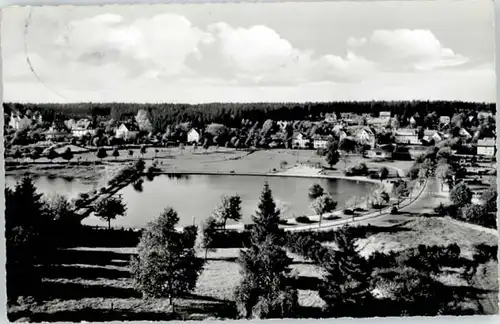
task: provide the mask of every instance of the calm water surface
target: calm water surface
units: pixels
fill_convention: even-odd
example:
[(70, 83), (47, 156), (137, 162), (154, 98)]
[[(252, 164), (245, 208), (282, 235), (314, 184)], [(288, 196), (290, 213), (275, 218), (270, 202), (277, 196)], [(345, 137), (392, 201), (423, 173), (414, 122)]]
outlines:
[[(178, 177), (171, 177), (162, 175), (156, 177), (151, 181), (145, 180), (142, 192), (138, 192), (130, 185), (120, 191), (127, 205), (127, 213), (125, 217), (120, 217), (111, 223), (115, 226), (134, 227), (142, 227), (161, 213), (165, 207), (170, 206), (178, 212), (180, 219), (179, 225), (199, 224), (205, 219), (212, 214), (213, 209), (219, 204), (221, 196), (239, 194), (242, 199), (242, 222), (251, 223), (251, 215), (255, 212), (264, 182), (268, 181), (277, 205), (281, 210), (282, 216), (296, 216), (312, 213), (308, 196), (308, 189), (314, 183), (318, 183), (338, 201), (340, 207), (355, 196), (365, 196), (374, 184), (347, 180), (321, 179), (306, 178), (224, 175), (193, 175)], [(97, 189), (97, 183), (87, 183), (76, 180), (70, 182), (61, 178), (36, 177), (35, 182), (41, 193), (48, 194), (61, 194), (73, 198), (81, 192)], [(83, 222), (92, 225), (107, 225), (96, 217), (91, 216)], [(19, 178), (9, 176), (6, 180), (8, 186), (13, 186)]]

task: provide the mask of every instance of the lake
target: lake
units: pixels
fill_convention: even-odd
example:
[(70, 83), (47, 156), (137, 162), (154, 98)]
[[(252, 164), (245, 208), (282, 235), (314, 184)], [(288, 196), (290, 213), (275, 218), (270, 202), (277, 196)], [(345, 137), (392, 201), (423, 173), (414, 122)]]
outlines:
[[(245, 176), (235, 175), (193, 175), (173, 176), (162, 175), (155, 177), (152, 181), (144, 180), (142, 193), (137, 191), (130, 185), (119, 191), (127, 205), (127, 213), (125, 217), (119, 217), (111, 223), (115, 227), (144, 227), (148, 221), (153, 220), (168, 206), (172, 207), (178, 212), (180, 219), (179, 225), (199, 224), (208, 217), (219, 203), (222, 195), (230, 195), (239, 194), (242, 200), (243, 223), (251, 223), (251, 215), (255, 212), (264, 183), (268, 181), (277, 205), (280, 209), (282, 215), (286, 217), (312, 214), (310, 207), (311, 201), (308, 196), (308, 188), (315, 183), (319, 183), (338, 202), (339, 209), (349, 200), (356, 196), (366, 196), (375, 184), (341, 179), (330, 179), (287, 177)], [(71, 181), (59, 178), (51, 179), (43, 176), (34, 178), (39, 192), (47, 195), (60, 194), (72, 198), (76, 197), (80, 192), (86, 192), (98, 188), (98, 184), (85, 182), (75, 179)], [(82, 222), (91, 225), (106, 225), (106, 223), (91, 215)], [(6, 176), (6, 185), (12, 187), (20, 177)]]

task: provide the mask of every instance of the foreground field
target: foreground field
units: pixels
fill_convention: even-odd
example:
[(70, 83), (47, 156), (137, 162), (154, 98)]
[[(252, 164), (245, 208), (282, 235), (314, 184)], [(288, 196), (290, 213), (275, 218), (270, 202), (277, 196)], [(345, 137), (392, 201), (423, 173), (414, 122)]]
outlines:
[[(55, 266), (43, 272), (47, 295), (42, 303), (37, 304), (23, 303), (19, 306), (12, 306), (9, 311), (12, 320), (26, 318), (33, 320), (68, 320), (72, 318), (78, 318), (82, 320), (117, 320), (124, 319), (149, 320), (172, 319), (171, 308), (166, 300), (143, 300), (138, 292), (134, 290), (128, 267), (130, 258), (135, 252), (135, 248), (102, 248), (86, 249), (62, 250)], [(368, 255), (374, 251), (387, 252), (393, 250), (402, 250), (415, 247), (419, 244), (443, 244), (458, 243), (462, 251), (462, 257), (467, 259), (471, 257), (474, 245), (481, 243), (493, 244), (497, 241), (497, 237), (454, 224), (444, 218), (428, 218), (418, 217), (396, 227), (381, 229), (381, 232), (357, 241), (363, 255)], [(175, 301), (177, 317), (185, 319), (228, 318), (235, 316), (233, 291), (240, 279), (239, 266), (237, 262), (239, 249), (219, 249), (214, 252), (209, 252), (207, 262), (192, 295)], [(498, 311), (498, 264), (495, 260), (479, 266), (473, 278), (468, 282), (463, 279), (462, 274), (465, 270), (461, 268), (443, 269), (435, 278), (455, 292), (457, 301), (478, 313), (493, 314)], [(320, 316), (323, 303), (318, 294), (317, 287), (323, 271), (317, 266), (292, 254), (293, 259), (292, 272), (295, 277), (295, 286), (299, 291), (299, 302), (302, 307), (301, 317)], [(205, 252), (199, 251), (199, 257), (203, 256)]]

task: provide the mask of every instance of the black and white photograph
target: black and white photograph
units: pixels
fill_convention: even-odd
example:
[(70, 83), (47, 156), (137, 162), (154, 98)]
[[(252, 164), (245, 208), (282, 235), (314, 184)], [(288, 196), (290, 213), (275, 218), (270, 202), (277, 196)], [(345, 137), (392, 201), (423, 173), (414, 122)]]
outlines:
[(489, 0), (410, 1), (348, 1), (252, 3), (143, 4), (78, 6), (23, 6), (2, 8), (1, 35), (7, 315), (10, 322), (80, 322), (269, 319), (314, 319), (478, 315), (499, 314), (496, 141), (496, 96), (494, 2)]

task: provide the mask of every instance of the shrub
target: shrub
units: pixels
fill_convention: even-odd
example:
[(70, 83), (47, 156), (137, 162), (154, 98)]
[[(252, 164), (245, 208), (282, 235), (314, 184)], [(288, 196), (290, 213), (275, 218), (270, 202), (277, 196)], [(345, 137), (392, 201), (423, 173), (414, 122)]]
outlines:
[(309, 217), (305, 216), (299, 216), (295, 218), (296, 222), (299, 223), (311, 223), (311, 219), (310, 221)]
[(254, 224), (244, 224), (244, 230), (248, 230), (248, 231), (252, 230), (252, 228), (256, 225)]
[(439, 215), (440, 216), (445, 216), (447, 214), (447, 210), (446, 206), (442, 203), (440, 203), (439, 206), (438, 206), (434, 209), (435, 213)]
[(480, 263), (485, 263), (489, 261), (490, 260), (497, 260), (498, 256), (497, 257), (498, 247), (497, 245), (490, 245), (482, 243), (476, 246), (476, 253), (474, 256), (474, 260)]
[(284, 219), (280, 218), (279, 220), (279, 224), (283, 225), (287, 225), (288, 224), (288, 220), (286, 219)]

